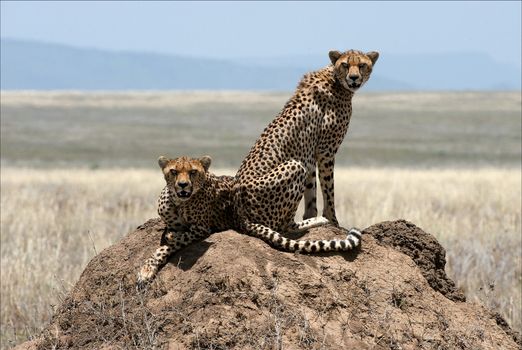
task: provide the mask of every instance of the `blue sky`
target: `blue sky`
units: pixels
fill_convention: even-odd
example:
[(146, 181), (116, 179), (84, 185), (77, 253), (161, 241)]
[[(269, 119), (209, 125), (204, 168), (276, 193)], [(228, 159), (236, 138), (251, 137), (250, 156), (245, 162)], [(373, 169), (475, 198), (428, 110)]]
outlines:
[(342, 49), (355, 48), (365, 50), (376, 50), (393, 54), (416, 53), (478, 52), (488, 54), (498, 61), (521, 66), (521, 1), (501, 2), (308, 2), (47, 2), (15, 2), (2, 0), (1, 5), (1, 37), (32, 39), (78, 46), (117, 50), (136, 50), (219, 58), (227, 58), (313, 54), (322, 54), (333, 48)]

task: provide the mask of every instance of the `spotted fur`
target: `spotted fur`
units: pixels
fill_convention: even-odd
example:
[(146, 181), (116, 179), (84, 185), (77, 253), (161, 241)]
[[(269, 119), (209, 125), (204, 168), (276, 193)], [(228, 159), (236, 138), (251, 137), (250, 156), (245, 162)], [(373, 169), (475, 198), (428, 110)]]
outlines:
[[(350, 230), (347, 238), (342, 240), (296, 240), (288, 239), (272, 229), (261, 224), (245, 222), (238, 215), (239, 211), (234, 202), (233, 190), (234, 178), (229, 176), (216, 176), (208, 172), (211, 157), (205, 157), (198, 159), (182, 157), (171, 160), (160, 156), (159, 163), (167, 183), (158, 200), (158, 213), (167, 226), (163, 237), (165, 244), (157, 248), (153, 256), (145, 261), (138, 274), (138, 283), (142, 285), (151, 280), (166, 262), (171, 254), (192, 243), (203, 239), (214, 232), (230, 229), (235, 229), (243, 233), (263, 239), (271, 245), (286, 251), (310, 252), (351, 250), (360, 244), (361, 233), (355, 229)], [(325, 218), (313, 218), (289, 225), (288, 230), (294, 232), (301, 232), (313, 227), (319, 226), (329, 223)], [(287, 178), (290, 182), (295, 180), (296, 174), (292, 174)], [(294, 190), (291, 186), (289, 191)]]
[[(213, 231), (233, 228), (243, 233), (258, 237), (283, 250), (309, 252), (352, 249), (360, 244), (360, 231), (351, 228), (345, 240), (290, 240), (279, 233), (301, 231), (330, 222), (337, 225), (334, 203), (334, 167), (335, 155), (348, 129), (352, 110), (351, 103), (353, 95), (369, 78), (373, 67), (379, 56), (377, 52), (364, 53), (352, 50), (346, 52), (330, 51), (329, 56), (332, 64), (318, 71), (307, 74), (300, 82), (296, 91), (276, 118), (269, 124), (242, 163), (235, 178), (227, 177), (216, 177), (208, 172), (210, 158), (206, 157), (196, 160), (183, 157), (171, 161), (163, 157), (158, 161), (168, 183), (159, 200), (159, 213), (171, 231), (165, 235), (166, 246), (159, 247), (154, 256), (147, 261), (139, 273), (139, 281), (146, 282), (152, 278), (171, 253), (192, 242), (207, 236)], [(316, 168), (317, 168), (324, 201), (323, 217), (317, 217), (316, 194)], [(294, 223), (294, 215), (304, 193), (306, 207), (303, 222)], [(177, 178), (190, 179), (195, 176), (186, 186), (192, 194), (187, 196)]]
[(316, 193), (316, 180), (317, 174), (320, 181), (324, 203), (323, 216), (333, 223), (337, 224), (334, 202), (334, 173), (335, 155), (347, 132), (352, 112), (352, 96), (369, 79), (373, 66), (380, 55), (376, 52), (363, 53), (359, 51), (351, 50), (343, 53), (336, 51), (328, 52), (332, 64), (318, 71), (307, 74), (300, 82), (296, 91), (276, 118), (269, 124), (242, 163), (236, 177), (238, 190), (236, 194), (237, 205), (241, 210), (241, 217), (247, 218), (251, 222), (264, 225), (278, 231), (283, 231), (292, 223), (298, 205), (304, 193), (305, 201), (304, 220), (317, 216)]
[(175, 159), (159, 158), (158, 162), (167, 184), (162, 191), (158, 200), (158, 213), (167, 226), (163, 237), (165, 244), (156, 249), (152, 257), (146, 260), (138, 275), (138, 281), (141, 285), (153, 278), (161, 266), (165, 264), (171, 254), (192, 243), (203, 239), (214, 232), (226, 230), (234, 227), (232, 208), (232, 186), (234, 178), (229, 176), (216, 176), (208, 172), (211, 161), (210, 157), (206, 156), (198, 159), (186, 157), (180, 157)]

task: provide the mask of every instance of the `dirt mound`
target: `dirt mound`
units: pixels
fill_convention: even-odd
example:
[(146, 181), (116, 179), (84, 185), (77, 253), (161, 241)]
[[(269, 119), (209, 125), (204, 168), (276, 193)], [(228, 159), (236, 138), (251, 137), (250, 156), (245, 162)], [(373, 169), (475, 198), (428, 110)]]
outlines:
[[(172, 349), (461, 349), (520, 349), (520, 342), (504, 321), (480, 305), (464, 302), (464, 297), (444, 272), (444, 250), (433, 237), (406, 221), (385, 222), (366, 228), (361, 251), (342, 254), (336, 253), (305, 255), (278, 251), (257, 239), (230, 231), (219, 233), (174, 255), (152, 284), (144, 291), (135, 290), (136, 274), (140, 264), (155, 250), (165, 227), (157, 218), (149, 221), (118, 243), (104, 250), (89, 263), (76, 285), (60, 306), (39, 339), (21, 345), (20, 349), (80, 348), (95, 349), (159, 348)], [(304, 238), (332, 238), (344, 235), (339, 229), (328, 227), (311, 230)]]

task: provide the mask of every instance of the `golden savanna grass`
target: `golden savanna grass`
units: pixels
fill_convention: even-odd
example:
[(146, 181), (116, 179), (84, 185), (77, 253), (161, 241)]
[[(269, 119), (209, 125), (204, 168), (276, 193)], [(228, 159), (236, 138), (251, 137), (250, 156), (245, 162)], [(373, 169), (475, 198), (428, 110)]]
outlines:
[[(35, 334), (49, 319), (53, 308), (76, 281), (89, 260), (98, 252), (156, 214), (156, 198), (164, 184), (154, 160), (161, 154), (172, 156), (211, 154), (215, 168), (237, 168), (254, 141), (290, 97), (288, 92), (189, 91), (147, 92), (12, 92), (2, 91), (0, 127), (1, 171), (1, 298), (0, 337), (2, 350)], [(521, 328), (521, 169), (522, 98), (519, 91), (507, 92), (390, 92), (357, 94), (354, 98), (354, 111), (348, 135), (336, 156), (336, 204), (341, 225), (363, 228), (380, 221), (405, 218), (436, 236), (447, 250), (448, 272), (465, 291), (469, 299), (479, 301), (500, 312), (516, 330)], [(214, 170), (218, 173), (232, 174), (234, 170)], [(133, 166), (151, 170), (135, 170)]]
[[(1, 174), (1, 346), (6, 348), (36, 333), (49, 319), (52, 309), (75, 282), (87, 263), (94, 255), (148, 219), (156, 216), (156, 198), (164, 184), (159, 170), (114, 169), (92, 170), (83, 169), (53, 170), (4, 167)], [(517, 169), (498, 169), (492, 168), (440, 170), (410, 170), (395, 168), (346, 168), (336, 170), (336, 200), (339, 218), (343, 226), (356, 226), (362, 228), (381, 221), (402, 218), (409, 220), (436, 236), (447, 251), (448, 271), (470, 300), (481, 302), (502, 314), (515, 329), (521, 329), (521, 311), (521, 171)], [(214, 170), (219, 174), (232, 174), (233, 170)]]

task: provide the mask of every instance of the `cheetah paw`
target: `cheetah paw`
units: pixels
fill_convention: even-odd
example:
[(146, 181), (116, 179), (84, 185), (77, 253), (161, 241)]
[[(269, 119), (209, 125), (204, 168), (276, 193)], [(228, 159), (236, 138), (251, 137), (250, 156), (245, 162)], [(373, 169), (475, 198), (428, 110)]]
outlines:
[(326, 217), (320, 216), (316, 218), (316, 224), (319, 226), (330, 224), (331, 224), (331, 220), (330, 222)]
[(158, 268), (153, 266), (147, 265), (143, 265), (138, 274), (137, 281), (137, 287), (142, 288), (152, 280), (155, 276), (158, 270)]

